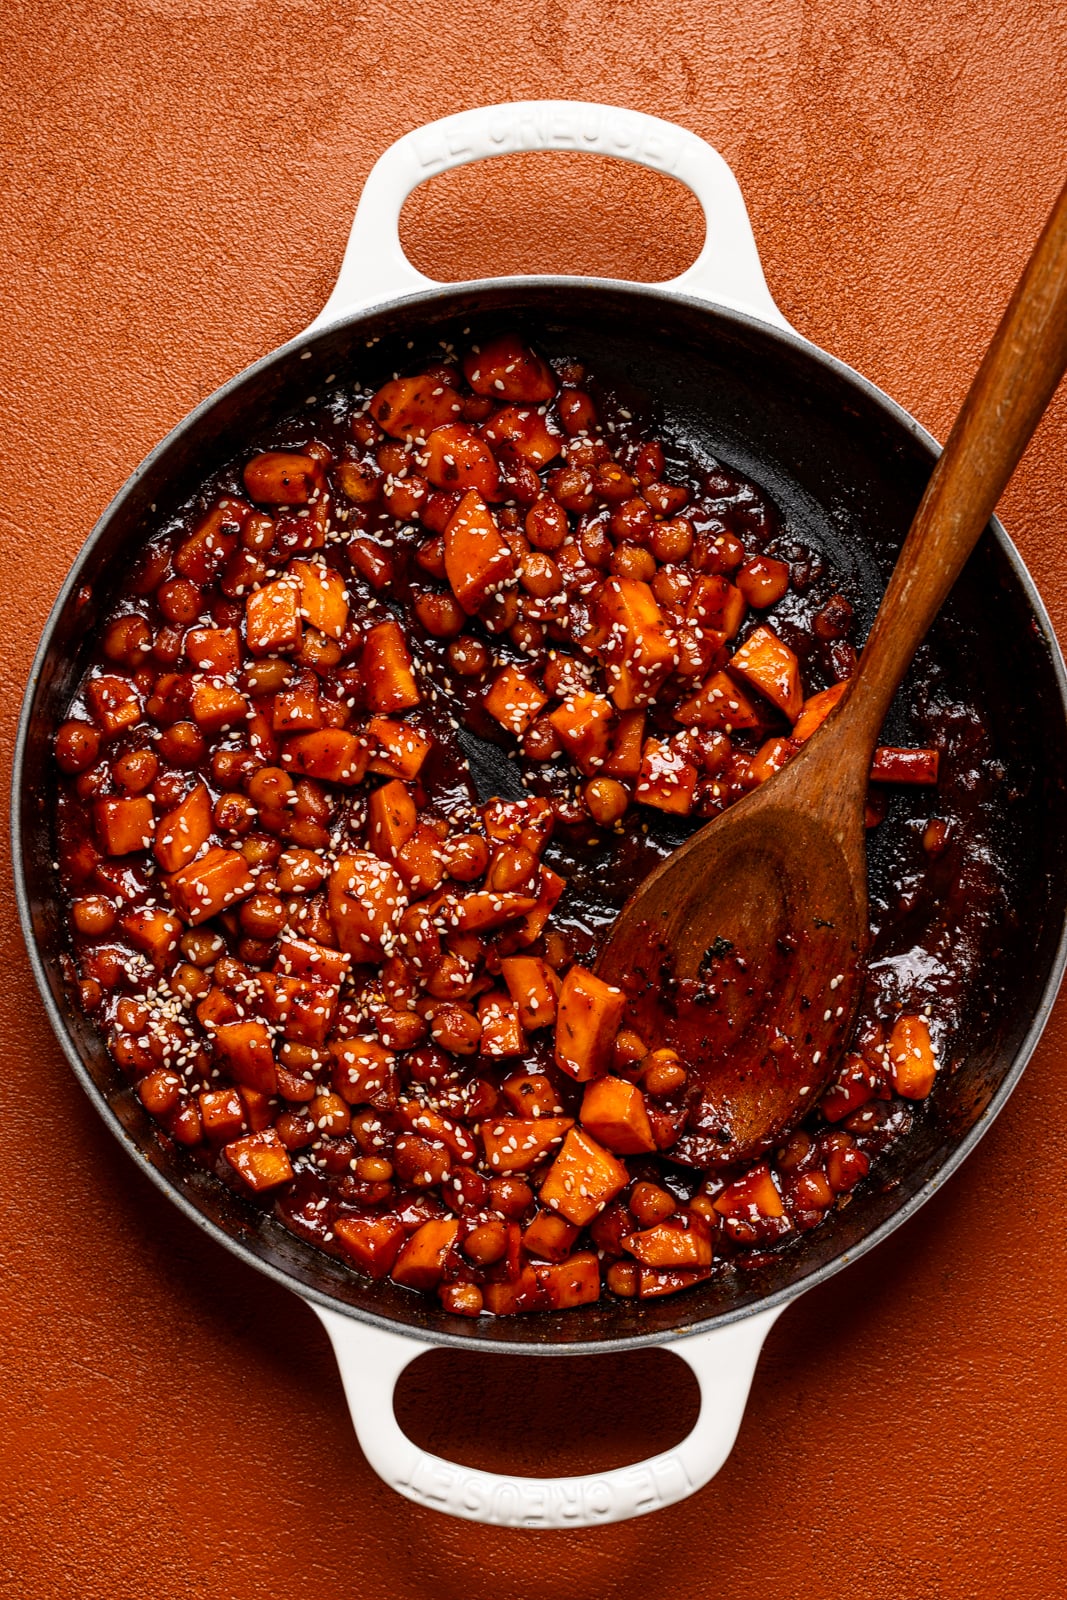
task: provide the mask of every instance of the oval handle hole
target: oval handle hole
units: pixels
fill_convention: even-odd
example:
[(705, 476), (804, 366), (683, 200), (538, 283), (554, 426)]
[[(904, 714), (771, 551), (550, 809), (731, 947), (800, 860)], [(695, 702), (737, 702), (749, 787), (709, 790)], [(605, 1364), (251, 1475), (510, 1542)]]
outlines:
[(701, 206), (690, 190), (671, 177), (610, 157), (567, 151), (516, 153), (474, 163), (434, 177), (411, 193), (401, 212), (400, 235), (405, 253), (419, 270), (440, 282), (520, 274), (578, 274), (654, 283), (679, 275), (694, 262), (704, 242), (705, 228)]
[(668, 1350), (654, 1348), (584, 1357), (536, 1358), (447, 1349), (430, 1350), (404, 1370), (395, 1393), (395, 1414), (404, 1432), (423, 1449), (462, 1465), (494, 1472), (547, 1478), (597, 1472), (642, 1461), (676, 1444), (694, 1427), (700, 1404), (697, 1381), (686, 1363)]

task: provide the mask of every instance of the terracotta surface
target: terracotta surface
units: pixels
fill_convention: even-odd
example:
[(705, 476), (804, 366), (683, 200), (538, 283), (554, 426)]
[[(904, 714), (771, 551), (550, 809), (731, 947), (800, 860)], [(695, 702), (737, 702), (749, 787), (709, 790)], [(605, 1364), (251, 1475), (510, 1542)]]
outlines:
[[(1067, 14), (1058, 0), (898, 0), (892, 7), (847, 0), (625, 7), (598, 0), (510, 8), (464, 0), (431, 12), (368, 0), (358, 10), (314, 0), (142, 0), (122, 6), (44, 0), (8, 14), (0, 134), (4, 155), (3, 470), (0, 688), (6, 753), (35, 639), (67, 566), (98, 513), (150, 445), (221, 379), (304, 326), (328, 292), (360, 184), (377, 152), (414, 124), (479, 101), (548, 94), (608, 98), (683, 121), (721, 147), (742, 180), (773, 292), (798, 327), (872, 377), (942, 435), (1062, 176)], [(689, 1504), (619, 1528), (562, 1534), (482, 1531), (409, 1506), (374, 1479), (355, 1444), (323, 1333), (297, 1300), (221, 1254), (138, 1177), (72, 1082), (37, 1003), (4, 888), (3, 1121), (0, 1491), (2, 1592), (32, 1600), (286, 1596), (462, 1600), (853, 1595), (879, 1600), (1062, 1595), (1067, 1508), (1066, 1186), (1063, 1100), (1067, 1006), (1062, 1003), (1013, 1102), (959, 1177), (888, 1245), (787, 1312), (770, 1339), (736, 1451), (720, 1478)], [(593, 160), (528, 156), (438, 181), (409, 203), (404, 233), (420, 266), (441, 275), (537, 268), (651, 277), (678, 270), (699, 246), (696, 207), (667, 183)], [(529, 1364), (433, 1356), (409, 1375), (400, 1410), (422, 1440), (482, 1464), (579, 1469), (640, 1456), (685, 1431), (693, 1387), (668, 1356)], [(1063, 543), (1067, 395), (1059, 396), (1001, 509), (1067, 638)]]

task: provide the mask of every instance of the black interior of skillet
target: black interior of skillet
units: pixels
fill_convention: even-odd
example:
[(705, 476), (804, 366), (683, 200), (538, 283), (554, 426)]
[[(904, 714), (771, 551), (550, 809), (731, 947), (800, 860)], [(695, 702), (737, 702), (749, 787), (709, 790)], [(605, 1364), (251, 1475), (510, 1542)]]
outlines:
[(371, 1286), (238, 1199), (161, 1138), (91, 1027), (65, 996), (63, 949), (50, 863), (48, 738), (84, 665), (86, 638), (145, 535), (263, 426), (323, 394), (325, 379), (376, 384), (447, 342), (476, 341), (481, 328), (519, 324), (547, 351), (585, 358), (608, 382), (631, 385), (660, 411), (666, 428), (750, 477), (776, 500), (793, 532), (825, 552), (858, 604), (862, 638), (930, 471), (934, 447), (903, 413), (836, 363), (758, 324), (640, 288), (570, 281), (525, 280), (426, 296), (297, 343), (253, 368), (204, 405), (151, 456), (105, 516), (58, 603), (23, 734), (20, 831), (23, 883), (54, 1023), (84, 1084), (131, 1151), (193, 1219), (215, 1228), (260, 1268), (315, 1298), (440, 1339), (556, 1351), (659, 1337), (742, 1314), (760, 1300), (787, 1295), (825, 1275), (909, 1212), (973, 1143), (1021, 1069), (1053, 994), (1067, 897), (1067, 727), (1058, 655), (1025, 573), (1001, 532), (988, 530), (931, 638), (931, 647), (987, 716), (1008, 783), (1021, 791), (1013, 812), (1012, 899), (1024, 914), (1004, 930), (999, 956), (982, 971), (959, 1071), (940, 1080), (932, 1104), (875, 1168), (881, 1181), (768, 1266), (663, 1301), (595, 1304), (556, 1317), (456, 1320), (389, 1283)]

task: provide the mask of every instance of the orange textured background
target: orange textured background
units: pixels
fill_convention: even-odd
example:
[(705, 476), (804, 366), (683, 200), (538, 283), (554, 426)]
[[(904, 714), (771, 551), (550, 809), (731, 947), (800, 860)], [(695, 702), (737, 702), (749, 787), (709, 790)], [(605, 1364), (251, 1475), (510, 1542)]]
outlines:
[[(1063, 175), (1067, 15), (1060, 0), (760, 0), (759, 4), (541, 0), (532, 8), (458, 0), (443, 8), (320, 0), (41, 0), (27, 8), (7, 2), (0, 122), (3, 222), (0, 688), (5, 753), (36, 638), (68, 564), (100, 511), (150, 445), (223, 378), (305, 326), (329, 292), (360, 185), (377, 153), (409, 127), (474, 103), (542, 95), (607, 99), (673, 118), (712, 140), (733, 164), (748, 200), (772, 292), (798, 328), (870, 376), (942, 436)], [(717, 1480), (686, 1505), (616, 1528), (554, 1534), (477, 1529), (410, 1506), (375, 1480), (355, 1444), (324, 1335), (299, 1301), (223, 1255), (138, 1176), (74, 1085), (36, 1001), (5, 885), (0, 1223), (0, 1589), (22, 1600), (247, 1599), (535, 1600), (861, 1597), (865, 1600), (1049, 1597), (1064, 1593), (1067, 1454), (1065, 1003), (1010, 1106), (960, 1176), (887, 1245), (789, 1310), (770, 1338), (735, 1454)], [(696, 206), (669, 183), (594, 159), (530, 155), (437, 180), (408, 203), (403, 232), (417, 263), (439, 276), (542, 269), (653, 277), (679, 270), (699, 247)], [(693, 1388), (670, 1357), (644, 1355), (590, 1363), (428, 1356), (408, 1377), (401, 1412), (422, 1441), (486, 1465), (583, 1470), (660, 1449), (688, 1425)], [(1059, 396), (1005, 498), (1002, 512), (1067, 638), (1067, 586), (1063, 574), (1067, 396)]]

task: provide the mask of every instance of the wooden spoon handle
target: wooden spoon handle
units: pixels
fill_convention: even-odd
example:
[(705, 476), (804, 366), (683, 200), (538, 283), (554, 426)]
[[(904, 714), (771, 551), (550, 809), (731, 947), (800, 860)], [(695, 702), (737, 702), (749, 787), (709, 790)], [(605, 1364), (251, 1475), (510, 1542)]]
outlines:
[(839, 721), (866, 764), (894, 694), (918, 647), (987, 523), (1067, 365), (1067, 190), (1063, 188), (974, 380), (923, 497), (866, 644), (856, 678)]

